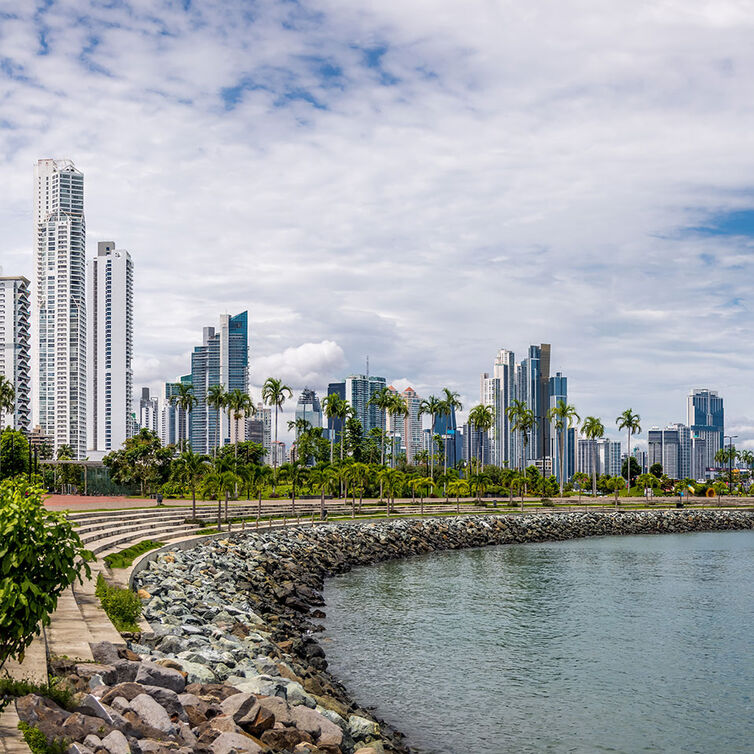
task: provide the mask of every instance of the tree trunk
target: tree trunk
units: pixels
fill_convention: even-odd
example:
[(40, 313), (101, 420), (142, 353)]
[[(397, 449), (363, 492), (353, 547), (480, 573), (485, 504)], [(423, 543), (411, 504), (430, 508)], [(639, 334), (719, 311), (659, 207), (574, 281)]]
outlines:
[(559, 443), (560, 447), (560, 498), (562, 503), (563, 498), (564, 480), (564, 464), (565, 460), (564, 455), (564, 432), (565, 431), (561, 430)]
[(192, 486), (192, 517), (196, 522), (196, 495), (195, 486)]
[(321, 488), (320, 511), (320, 517), (322, 521), (324, 518), (325, 505), (324, 502), (325, 493), (324, 488), (324, 483)]
[(592, 438), (593, 444), (592, 446), (593, 464), (592, 474), (593, 478), (593, 496), (596, 500), (596, 438)]

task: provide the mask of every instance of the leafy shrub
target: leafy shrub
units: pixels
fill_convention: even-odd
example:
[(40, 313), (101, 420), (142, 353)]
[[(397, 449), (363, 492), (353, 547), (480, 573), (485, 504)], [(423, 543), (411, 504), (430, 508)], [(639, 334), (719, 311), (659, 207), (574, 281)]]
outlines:
[(10, 656), (21, 659), (24, 651), (44, 625), (49, 625), (51, 613), (55, 610), (60, 594), (76, 580), (82, 581), (82, 575), (91, 576), (87, 562), (94, 557), (85, 549), (79, 536), (63, 515), (45, 509), (43, 503), (45, 493), (41, 487), (17, 478), (0, 483), (0, 668)]
[(158, 548), (164, 546), (164, 542), (149, 540), (143, 541), (117, 552), (107, 555), (104, 559), (107, 566), (111, 568), (126, 568), (132, 565), (135, 558), (144, 553)]
[(18, 724), (18, 729), (22, 732), (23, 737), (33, 754), (65, 754), (68, 748), (68, 742), (65, 738), (53, 739), (50, 743), (40, 729), (25, 722), (21, 721)]
[(124, 589), (108, 584), (100, 573), (97, 579), (96, 595), (100, 600), (101, 605), (115, 627), (120, 632), (139, 632), (139, 627), (137, 622), (141, 614), (141, 603), (137, 595), (129, 589)]
[(0, 678), (0, 710), (5, 708), (12, 698), (24, 696), (31, 693), (40, 695), (50, 699), (65, 709), (73, 710), (75, 704), (72, 691), (68, 686), (60, 685), (60, 679), (52, 676), (46, 684), (36, 683), (27, 679), (18, 680), (7, 678)]

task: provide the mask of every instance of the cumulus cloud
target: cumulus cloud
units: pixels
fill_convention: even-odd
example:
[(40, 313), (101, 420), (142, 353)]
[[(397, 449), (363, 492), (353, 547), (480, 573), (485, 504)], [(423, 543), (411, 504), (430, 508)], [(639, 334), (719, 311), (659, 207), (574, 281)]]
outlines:
[(441, 0), (290, 3), (260, 0), (251, 14), (243, 0), (186, 4), (140, 0), (107, 5), (87, 0), (53, 0), (40, 7), (15, 2), (0, 17), (0, 162), (5, 180), (0, 185), (1, 261), (7, 274), (31, 274), (31, 168), (38, 157), (72, 157), (85, 174), (90, 255), (98, 239), (112, 238), (131, 251), (136, 267), (136, 385), (172, 378), (188, 370), (190, 350), (222, 311), (251, 313), (254, 382), (274, 372), (293, 384), (324, 389), (328, 380), (362, 369), (367, 354), (374, 374), (407, 379), (423, 396), (452, 386), (468, 405), (478, 400), (478, 372), (490, 371), (496, 349), (506, 346), (522, 356), (529, 343), (552, 342), (554, 368), (568, 374), (571, 397), (581, 414), (601, 415), (607, 426), (628, 405), (641, 414), (644, 426), (685, 419), (685, 395), (692, 386), (709, 386), (724, 395), (729, 416), (746, 414), (754, 358), (746, 348), (754, 335), (749, 303), (754, 251), (750, 234), (700, 232), (725, 213), (754, 207), (751, 101), (754, 61), (751, 39), (754, 17), (734, 0), (626, 4), (529, 2), (525, 12), (509, 5)]

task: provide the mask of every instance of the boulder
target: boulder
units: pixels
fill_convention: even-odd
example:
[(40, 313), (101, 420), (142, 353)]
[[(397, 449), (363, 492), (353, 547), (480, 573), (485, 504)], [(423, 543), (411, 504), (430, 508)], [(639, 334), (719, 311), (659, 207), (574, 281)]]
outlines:
[(135, 681), (143, 685), (156, 686), (167, 688), (177, 693), (182, 693), (186, 685), (186, 680), (180, 671), (164, 667), (151, 662), (142, 662), (139, 667)]
[(67, 718), (56, 734), (75, 741), (83, 741), (87, 735), (92, 734), (96, 735), (100, 738), (110, 733), (113, 727), (99, 718), (93, 716), (85, 715), (79, 712), (74, 712)]
[(348, 718), (348, 729), (352, 737), (356, 740), (363, 740), (370, 737), (377, 737), (380, 733), (379, 725), (375, 722), (366, 718), (351, 714)]
[(89, 694), (87, 694), (76, 709), (76, 711), (86, 715), (90, 715), (101, 719), (111, 725), (113, 724), (113, 719), (110, 713), (97, 698)]
[(234, 694), (221, 702), (220, 707), (223, 714), (231, 716), (237, 723), (248, 714), (253, 708), (257, 706), (257, 698), (254, 694), (248, 693)]
[(217, 677), (213, 670), (207, 666), (199, 663), (183, 659), (178, 659), (177, 662), (186, 674), (186, 680), (188, 684), (212, 684), (217, 681)]
[(65, 720), (69, 717), (70, 713), (64, 710), (50, 700), (34, 694), (29, 694), (16, 700), (16, 708), (19, 719), (31, 725), (38, 727), (45, 735), (49, 739), (60, 736), (60, 729)]
[(195, 695), (201, 699), (218, 703), (235, 694), (243, 693), (239, 689), (228, 685), (213, 683), (192, 682), (187, 685), (185, 692)]
[(81, 679), (88, 681), (95, 676), (100, 676), (104, 685), (110, 685), (117, 682), (117, 670), (113, 665), (97, 663), (77, 663), (74, 668), (74, 673)]
[(93, 658), (95, 662), (107, 665), (114, 665), (120, 658), (118, 648), (110, 642), (103, 641), (101, 642), (94, 642), (90, 643)]
[(129, 703), (129, 708), (136, 713), (140, 720), (148, 727), (169, 735), (174, 732), (174, 726), (166, 710), (153, 698), (149, 695), (145, 693), (135, 697)]
[(291, 714), (295, 721), (296, 727), (311, 734), (316, 742), (321, 745), (336, 746), (340, 746), (343, 740), (343, 732), (340, 727), (316, 711), (304, 706), (292, 707)]
[(223, 733), (243, 733), (242, 729), (235, 722), (230, 716), (220, 715), (199, 725), (195, 732), (200, 743), (210, 743)]
[(273, 715), (275, 719), (275, 723), (290, 726), (294, 725), (295, 721), (292, 715), (290, 706), (282, 699), (278, 697), (262, 697), (258, 699), (259, 705)]
[(275, 716), (271, 711), (260, 704), (257, 704), (242, 718), (237, 721), (239, 726), (248, 734), (258, 737), (265, 731), (275, 726), (276, 720)]
[(109, 733), (106, 737), (102, 739), (102, 747), (106, 749), (111, 754), (131, 754), (131, 749), (125, 735), (119, 730), (115, 729)]
[(178, 694), (178, 699), (191, 726), (195, 727), (199, 725), (217, 714), (217, 709), (210, 706), (209, 703), (190, 693)]
[(260, 754), (264, 751), (262, 747), (250, 738), (242, 734), (237, 733), (225, 732), (220, 735), (212, 742), (211, 747), (212, 754), (231, 754), (231, 752), (242, 752), (250, 754)]
[(311, 735), (305, 732), (292, 727), (286, 728), (273, 728), (266, 731), (261, 735), (260, 741), (274, 750), (289, 750), (294, 748), (299, 744), (303, 742), (313, 743), (313, 739)]
[(117, 684), (108, 690), (99, 700), (104, 704), (111, 705), (114, 699), (118, 697), (122, 697), (129, 701), (139, 695), (145, 693), (145, 688), (142, 684), (138, 684), (134, 682), (126, 682)]

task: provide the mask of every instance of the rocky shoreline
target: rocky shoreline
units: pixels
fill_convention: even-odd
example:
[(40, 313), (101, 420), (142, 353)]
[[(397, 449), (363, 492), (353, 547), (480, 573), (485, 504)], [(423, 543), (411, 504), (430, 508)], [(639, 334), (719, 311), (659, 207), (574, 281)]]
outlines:
[[(328, 673), (326, 656), (314, 637), (321, 629), (323, 580), (357, 566), (436, 551), (511, 543), (534, 542), (620, 534), (650, 534), (754, 528), (754, 512), (677, 510), (650, 512), (578, 513), (460, 517), (384, 521), (361, 524), (330, 524), (309, 528), (237, 533), (160, 555), (134, 578), (154, 633), (129, 642), (129, 649), (99, 644), (94, 654), (100, 665), (79, 664), (67, 669), (70, 682), (82, 693), (77, 717), (48, 707), (57, 718), (56, 731), (74, 741), (80, 754), (126, 754), (175, 752), (296, 752), (312, 754), (371, 754), (411, 752), (401, 735), (357, 705), (342, 685)], [(39, 698), (23, 697), (17, 705), (21, 719), (36, 724), (45, 717)]]

